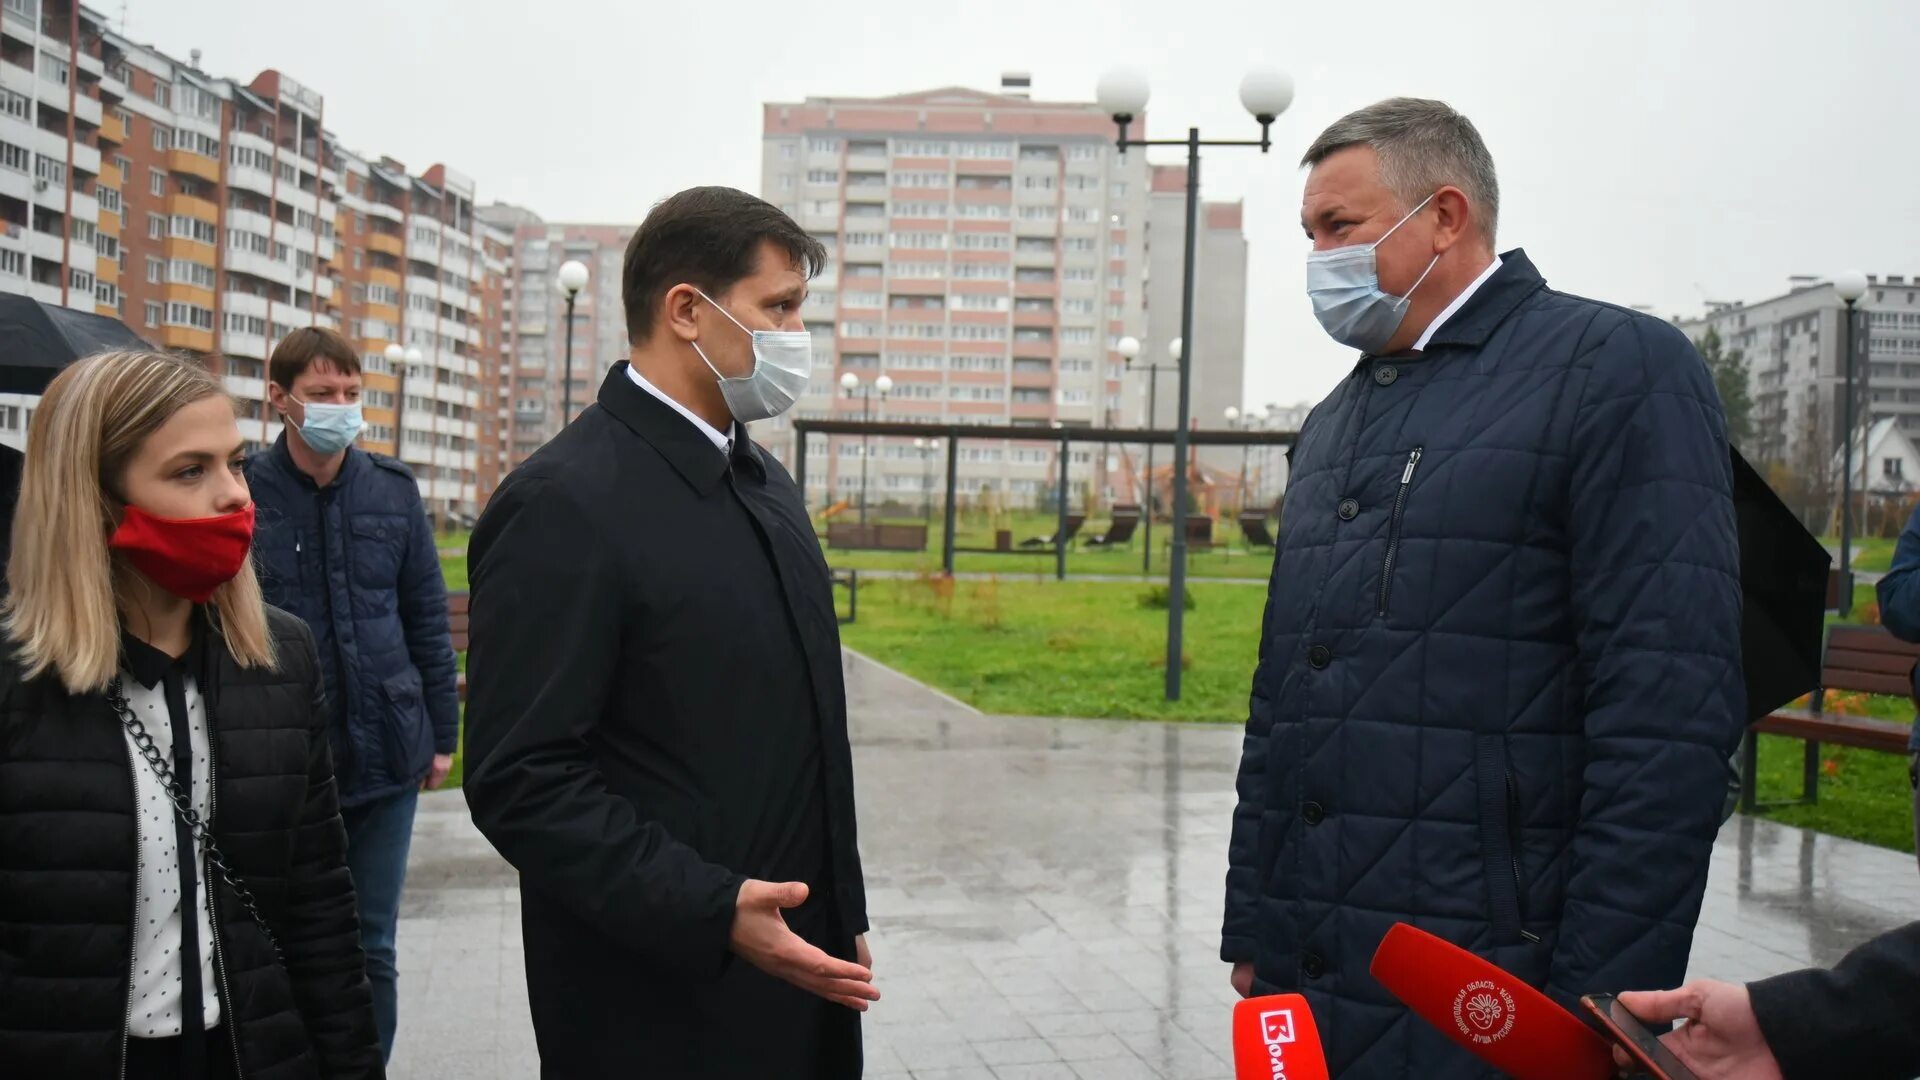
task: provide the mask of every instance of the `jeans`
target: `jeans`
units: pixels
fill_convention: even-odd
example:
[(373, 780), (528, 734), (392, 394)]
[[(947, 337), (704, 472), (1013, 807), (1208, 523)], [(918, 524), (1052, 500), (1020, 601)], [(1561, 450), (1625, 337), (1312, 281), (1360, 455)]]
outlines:
[(1910, 766), (1909, 777), (1914, 790), (1914, 814), (1916, 849), (1920, 853), (1920, 750), (1916, 750), (1910, 758)]
[(385, 1058), (390, 1059), (397, 1026), (397, 988), (396, 949), (397, 918), (405, 879), (412, 830), (419, 793), (413, 789), (370, 803), (342, 810), (348, 841), (348, 863), (357, 897), (360, 934), (371, 988), (375, 1023)]

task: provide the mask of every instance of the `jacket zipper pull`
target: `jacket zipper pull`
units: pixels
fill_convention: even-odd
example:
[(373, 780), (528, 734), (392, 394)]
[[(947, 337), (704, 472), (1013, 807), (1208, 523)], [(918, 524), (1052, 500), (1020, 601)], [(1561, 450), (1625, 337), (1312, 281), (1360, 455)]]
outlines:
[(1411, 451), (1401, 481), (1402, 485), (1410, 484), (1417, 465), (1421, 458), (1422, 450), (1417, 448)]

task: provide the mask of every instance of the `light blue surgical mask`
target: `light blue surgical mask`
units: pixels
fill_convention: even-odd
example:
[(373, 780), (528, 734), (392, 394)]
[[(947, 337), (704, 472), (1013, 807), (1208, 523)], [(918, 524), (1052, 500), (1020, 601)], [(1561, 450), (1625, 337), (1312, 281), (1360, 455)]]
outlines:
[(307, 446), (317, 453), (328, 456), (344, 451), (353, 444), (363, 426), (362, 404), (356, 402), (348, 404), (312, 403), (295, 400), (304, 407), (304, 422), (293, 426)]
[(1317, 319), (1334, 341), (1370, 354), (1383, 350), (1404, 319), (1413, 292), (1437, 264), (1438, 254), (1405, 295), (1397, 297), (1380, 290), (1375, 249), (1430, 202), (1431, 194), (1376, 241), (1309, 253), (1307, 261), (1307, 290)]
[(747, 377), (728, 377), (718, 371), (697, 341), (691, 343), (697, 353), (715, 375), (724, 400), (733, 418), (743, 424), (774, 418), (790, 409), (806, 389), (812, 373), (812, 333), (805, 331), (754, 330), (748, 328), (723, 307), (696, 288), (695, 292), (751, 338), (755, 367)]

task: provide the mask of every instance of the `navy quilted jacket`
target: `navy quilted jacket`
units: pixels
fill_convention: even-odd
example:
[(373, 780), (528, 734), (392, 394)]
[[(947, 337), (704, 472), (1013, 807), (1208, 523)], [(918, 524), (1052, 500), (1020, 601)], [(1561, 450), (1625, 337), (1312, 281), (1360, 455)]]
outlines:
[(1553, 291), (1517, 250), (1417, 354), (1367, 358), (1309, 417), (1295, 449), (1252, 695), (1232, 831), (1222, 958), (1255, 964), (1257, 992), (1302, 991), (1312, 1005), (1334, 1074), (1346, 1080), (1443, 1080), (1494, 1075), (1397, 1004), (1367, 973), (1371, 956), (1392, 923), (1404, 920), (1477, 952), (1571, 1005), (1579, 993), (1677, 985), (1684, 973), (1743, 715), (1737, 544), (1724, 420), (1709, 375), (1686, 337), (1655, 318)]
[(342, 806), (352, 807), (418, 786), (436, 753), (453, 754), (459, 737), (458, 664), (451, 642), (444, 579), (433, 534), (412, 472), (395, 459), (351, 447), (335, 482), (322, 491), (291, 459), (283, 434), (273, 447), (249, 458), (247, 476), (258, 510), (253, 556), (267, 602), (302, 618), (313, 632), (333, 715), (330, 731)]

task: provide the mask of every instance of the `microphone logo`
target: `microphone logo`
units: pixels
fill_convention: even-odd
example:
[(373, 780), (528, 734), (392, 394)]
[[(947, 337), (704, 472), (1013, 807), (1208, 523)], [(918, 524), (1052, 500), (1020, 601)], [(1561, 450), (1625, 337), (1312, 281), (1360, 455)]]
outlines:
[(1476, 1044), (1489, 1045), (1499, 1042), (1510, 1034), (1515, 1022), (1515, 1001), (1505, 988), (1490, 980), (1478, 980), (1469, 983), (1456, 995), (1452, 1008), (1452, 1018), (1462, 1034)]
[(1296, 1041), (1292, 1009), (1261, 1012), (1259, 1019), (1263, 1041), (1270, 1046), (1290, 1044)]

